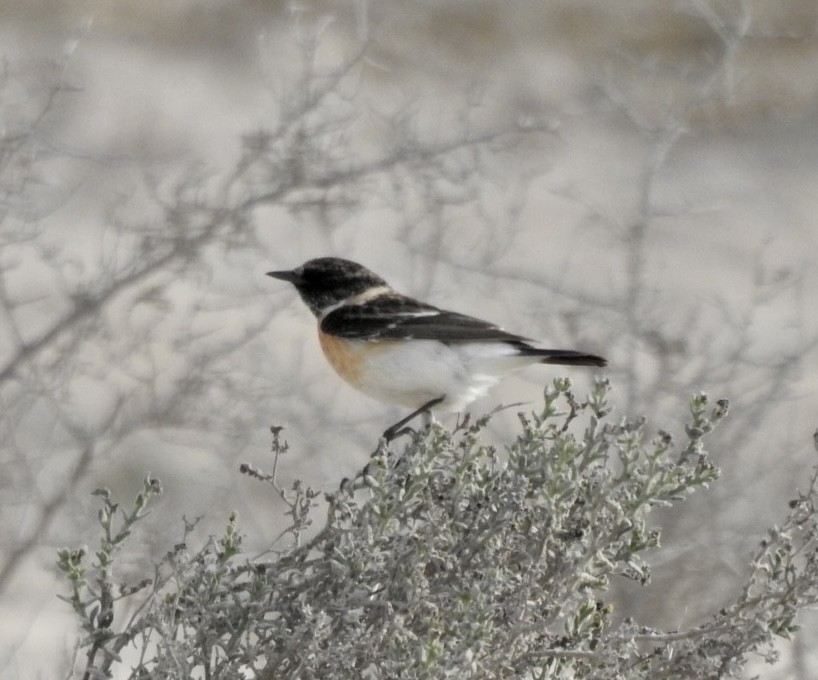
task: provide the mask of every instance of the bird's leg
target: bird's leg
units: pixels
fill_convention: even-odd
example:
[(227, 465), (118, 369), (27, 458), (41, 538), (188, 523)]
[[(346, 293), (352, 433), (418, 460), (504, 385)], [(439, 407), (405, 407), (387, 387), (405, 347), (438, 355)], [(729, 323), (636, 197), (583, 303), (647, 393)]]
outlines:
[(426, 425), (430, 424), (432, 419), (431, 412), (432, 408), (443, 401), (445, 397), (445, 395), (433, 399), (427, 402), (417, 409), (384, 431), (383, 437), (387, 443), (393, 440), (399, 436), (406, 433), (409, 428), (404, 428), (405, 425), (419, 415), (424, 414), (425, 416), (424, 421)]
[[(434, 420), (431, 409), (445, 399), (445, 394), (429, 401), (387, 429), (382, 436), (383, 440), (379, 444), (377, 449), (372, 453), (371, 459), (388, 451), (387, 447), (390, 442), (399, 436), (412, 432), (411, 428), (404, 427), (408, 422), (419, 415), (424, 415), (424, 425), (428, 427)], [(341, 483), (341, 490), (347, 489), (353, 491), (363, 486), (361, 480), (368, 476), (371, 461), (352, 479), (344, 478)]]

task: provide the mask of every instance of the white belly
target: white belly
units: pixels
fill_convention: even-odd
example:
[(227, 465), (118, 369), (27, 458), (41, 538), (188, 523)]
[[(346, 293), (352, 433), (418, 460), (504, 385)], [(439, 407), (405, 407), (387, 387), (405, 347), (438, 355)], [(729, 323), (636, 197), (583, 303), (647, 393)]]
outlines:
[[(414, 340), (371, 346), (366, 353), (367, 360), (360, 363), (355, 386), (365, 393), (382, 401), (417, 408), (433, 399), (443, 396), (445, 400), (434, 409), (446, 411), (459, 411), (475, 399), (482, 396), (507, 373), (523, 366), (537, 362), (536, 358), (518, 356), (513, 347), (495, 343), (464, 343), (448, 345), (432, 340)], [(361, 345), (366, 345), (366, 341), (360, 341)]]

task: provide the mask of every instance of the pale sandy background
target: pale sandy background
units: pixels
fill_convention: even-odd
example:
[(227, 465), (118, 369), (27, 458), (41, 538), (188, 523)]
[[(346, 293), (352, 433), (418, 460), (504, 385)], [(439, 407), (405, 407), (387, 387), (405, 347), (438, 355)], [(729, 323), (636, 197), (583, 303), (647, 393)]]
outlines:
[[(818, 6), (808, 0), (656, 3), (645, 0), (369, 2), (44, 2), (0, 2), (0, 54), (7, 60), (0, 114), (3, 139), (30, 123), (55, 81), (65, 85), (35, 128), (24, 159), (3, 165), (0, 184), (10, 187), (35, 162), (35, 180), (0, 201), (4, 311), (0, 353), (11, 358), (19, 342), (37, 339), (118, 261), (132, 258), (142, 233), (168, 234), (172, 219), (155, 201), (183, 178), (208, 196), (237, 162), (243, 136), (273, 128), (304, 82), (303, 44), (317, 34), (316, 71), (329, 74), (370, 43), (327, 106), (344, 135), (327, 138), (326, 155), (378, 157), (396, 145), (394, 120), (432, 144), (463, 134), (464, 121), (477, 130), (540, 125), (548, 131), (494, 146), (472, 160), (478, 175), (407, 172), (329, 198), (326, 211), (271, 204), (254, 210), (243, 242), (214, 239), (192, 253), (186, 266), (171, 266), (106, 302), (98, 320), (35, 359), (0, 385), (3, 409), (0, 561), (9, 567), (0, 583), (0, 676), (11, 678), (64, 677), (75, 634), (53, 565), (56, 547), (94, 541), (92, 488), (105, 484), (124, 500), (133, 496), (148, 470), (162, 479), (166, 492), (132, 559), (137, 571), (181, 536), (181, 517), (202, 515), (201, 534), (219, 530), (231, 510), (239, 510), (251, 551), (275, 535), (283, 510), (272, 494), (236, 472), (240, 461), (269, 464), (267, 426), (284, 423), (292, 450), (280, 474), (328, 490), (361, 466), (383, 428), (402, 414), (350, 391), (321, 361), (312, 319), (291, 289), (262, 275), (326, 253), (361, 260), (403, 290), (565, 347), (580, 347), (607, 355), (619, 414), (646, 413), (653, 425), (682, 434), (686, 400), (694, 389), (732, 400), (732, 420), (710, 444), (724, 475), (717, 487), (657, 519), (668, 531), (649, 588), (622, 585), (619, 610), (668, 627), (691, 625), (714, 603), (727, 602), (742, 573), (742, 562), (765, 528), (784, 516), (786, 503), (816, 461), (811, 434), (818, 425), (818, 219)], [(537, 398), (554, 371), (536, 368), (507, 381), (474, 409)], [(804, 642), (784, 649), (786, 661), (765, 677), (813, 678), (818, 666)], [(77, 431), (94, 442), (93, 458), (73, 477), (83, 459)], [(492, 435), (501, 438), (515, 422), (511, 413), (496, 420)], [(588, 374), (578, 373), (577, 391), (587, 388)]]

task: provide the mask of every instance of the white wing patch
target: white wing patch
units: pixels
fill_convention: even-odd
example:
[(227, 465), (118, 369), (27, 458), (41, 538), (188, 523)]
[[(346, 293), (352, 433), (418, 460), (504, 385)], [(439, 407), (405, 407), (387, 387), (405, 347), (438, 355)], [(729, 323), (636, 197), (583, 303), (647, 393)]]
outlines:
[(440, 316), (441, 312), (438, 310), (425, 310), (421, 311), (401, 311), (393, 312), (393, 315), (397, 316), (414, 317), (425, 317)]

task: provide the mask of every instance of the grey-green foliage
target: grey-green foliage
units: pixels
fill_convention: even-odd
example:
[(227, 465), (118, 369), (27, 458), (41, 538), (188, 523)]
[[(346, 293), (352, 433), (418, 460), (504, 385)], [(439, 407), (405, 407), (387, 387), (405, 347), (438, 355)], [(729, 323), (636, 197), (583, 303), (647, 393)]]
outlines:
[[(149, 479), (134, 511), (123, 517), (121, 530), (112, 530), (113, 502), (103, 494), (101, 549), (87, 569), (83, 551), (61, 551), (59, 561), (72, 583), (71, 603), (85, 632), (82, 674), (113, 671), (120, 676), (182, 678), (714, 678), (735, 676), (754, 653), (773, 661), (772, 641), (792, 634), (796, 612), (817, 600), (815, 482), (790, 504), (790, 515), (762, 541), (733, 602), (696, 628), (678, 631), (652, 630), (612, 609), (607, 591), (617, 578), (649, 582), (650, 572), (641, 554), (659, 550), (659, 530), (648, 525), (651, 508), (671, 505), (717, 479), (719, 473), (704, 448), (704, 439), (728, 412), (724, 400), (711, 405), (705, 395), (694, 396), (684, 444), (678, 447), (664, 431), (649, 440), (643, 420), (613, 419), (608, 402), (608, 384), (600, 380), (586, 401), (577, 402), (564, 379), (547, 389), (541, 411), (520, 416), (520, 434), (502, 452), (485, 442), (484, 429), (489, 417), (463, 423), (452, 433), (436, 426), (417, 436), (401, 451), (381, 445), (359, 477), (327, 496), (327, 519), (318, 531), (310, 530), (317, 494), (297, 483), (286, 492), (272, 476), (244, 467), (253, 477), (268, 481), (289, 505), (291, 524), (274, 546), (276, 558), (250, 561), (240, 556), (241, 536), (233, 515), (224, 534), (193, 553), (182, 543), (167, 555), (151, 582), (120, 590), (113, 585), (111, 561), (159, 486)], [(140, 605), (115, 632), (110, 614), (123, 597)], [(274, 427), (274, 451), (281, 456), (287, 447)], [(131, 662), (118, 660), (129, 649)]]

